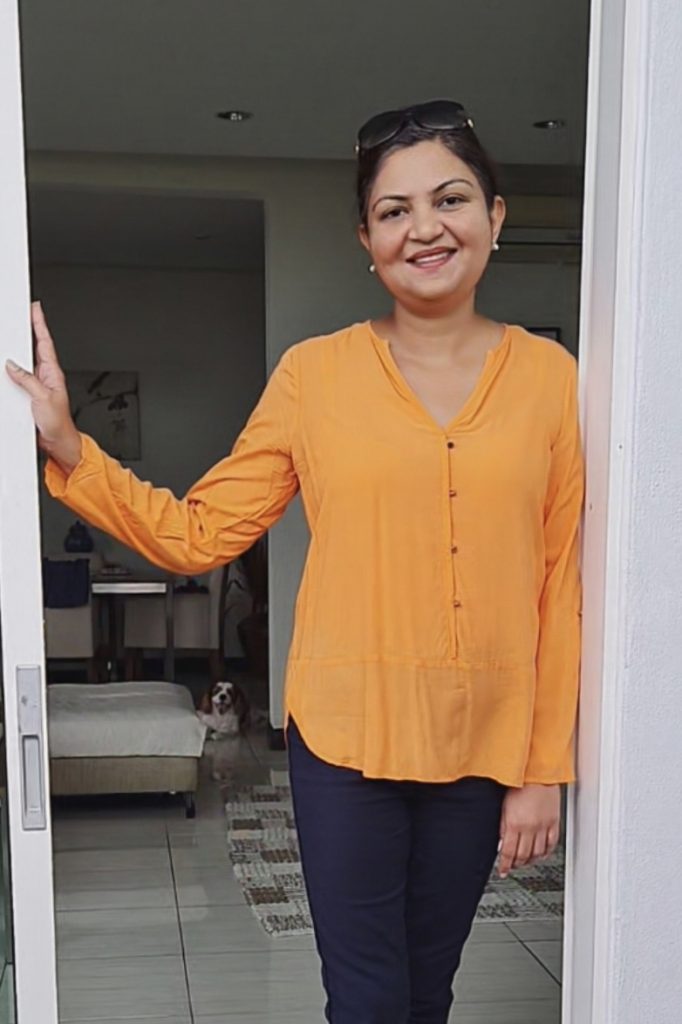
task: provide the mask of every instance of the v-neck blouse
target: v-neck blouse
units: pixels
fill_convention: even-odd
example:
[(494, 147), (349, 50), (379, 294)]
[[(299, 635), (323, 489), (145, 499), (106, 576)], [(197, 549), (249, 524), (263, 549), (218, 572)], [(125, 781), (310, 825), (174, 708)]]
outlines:
[(300, 488), (311, 537), (298, 597), (285, 685), (285, 716), (293, 716), (309, 748), (326, 762), (359, 770), (368, 777), (440, 782), (471, 775), (491, 776), (507, 786), (574, 781), (573, 737), (577, 707), (580, 637), (578, 538), (584, 475), (577, 407), (575, 359), (558, 344), (511, 325), (488, 357), (472, 393), (445, 430), (433, 420), (401, 375), (386, 342), (366, 322), (292, 346), (281, 359), (231, 453), (197, 482), (183, 499), (139, 480), (84, 435), (82, 460), (68, 478), (52, 460), (45, 471), (49, 490), (80, 515), (168, 570), (190, 575), (204, 572), (234, 559), (277, 521)]
[(476, 384), (458, 412), (445, 427), (436, 422), (420, 401), (406, 380), (395, 360), (388, 341), (377, 333), (369, 321), (367, 327), (374, 345), (387, 373), (397, 389), (405, 399), (419, 409), (434, 429), (438, 430), (445, 434), (457, 428), (461, 421), (465, 421), (472, 415), (479, 404), (497, 370), (510, 343), (511, 328), (505, 324), (502, 339), (495, 347), (487, 351), (485, 361), (477, 380)]

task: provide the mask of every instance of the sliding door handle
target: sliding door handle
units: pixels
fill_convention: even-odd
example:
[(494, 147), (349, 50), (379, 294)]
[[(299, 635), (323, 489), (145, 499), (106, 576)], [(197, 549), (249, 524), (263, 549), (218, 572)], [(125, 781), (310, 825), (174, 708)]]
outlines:
[(46, 801), (46, 782), (43, 763), (44, 740), (42, 706), (43, 694), (41, 670), (39, 666), (17, 667), (17, 696), (19, 735), (21, 789), (22, 826), (25, 831), (45, 830), (47, 826)]

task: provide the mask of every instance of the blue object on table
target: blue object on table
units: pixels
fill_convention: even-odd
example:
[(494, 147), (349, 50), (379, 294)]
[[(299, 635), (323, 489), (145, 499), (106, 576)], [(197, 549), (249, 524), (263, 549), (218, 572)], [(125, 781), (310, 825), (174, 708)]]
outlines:
[(94, 547), (94, 543), (91, 535), (85, 524), (77, 520), (69, 529), (65, 538), (64, 545), (64, 550), (69, 553), (89, 553), (93, 551)]
[(90, 572), (88, 559), (64, 560), (54, 560), (43, 558), (42, 567), (44, 606), (48, 608), (63, 608), (80, 607), (89, 603), (90, 597)]

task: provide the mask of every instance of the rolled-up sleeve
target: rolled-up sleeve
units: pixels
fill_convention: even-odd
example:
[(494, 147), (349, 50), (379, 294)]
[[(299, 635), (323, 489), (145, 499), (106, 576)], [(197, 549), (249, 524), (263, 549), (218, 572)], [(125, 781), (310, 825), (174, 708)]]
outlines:
[(180, 500), (170, 490), (142, 481), (117, 461), (106, 455), (90, 437), (83, 435), (82, 460), (68, 477), (53, 460), (48, 461), (45, 475), (48, 491), (81, 517), (120, 540), (152, 562), (172, 572), (196, 575), (228, 562), (250, 547), (281, 516), (299, 488), (290, 448), (298, 416), (298, 396), (294, 349), (288, 350), (280, 360), (252, 414), (236, 442), (230, 455), (211, 468)]
[(546, 573), (540, 604), (540, 625), (536, 664), (536, 688), (530, 750), (525, 772), (525, 782), (550, 784), (575, 781), (574, 735), (578, 699), (581, 633), (581, 587), (579, 561), (579, 532), (584, 490), (584, 465), (578, 413), (576, 362), (571, 358), (565, 386), (561, 425), (553, 447), (545, 507), (544, 539)]

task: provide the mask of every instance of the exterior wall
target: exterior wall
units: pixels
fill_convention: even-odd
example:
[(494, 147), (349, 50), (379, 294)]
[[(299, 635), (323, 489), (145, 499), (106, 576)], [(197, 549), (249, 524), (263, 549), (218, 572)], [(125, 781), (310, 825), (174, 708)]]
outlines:
[(680, 324), (682, 317), (679, 174), (682, 163), (682, 135), (676, 122), (682, 105), (682, 9), (676, 0), (594, 0), (593, 16), (581, 334), (582, 387), (588, 460), (584, 558), (585, 579), (583, 677), (577, 787), (570, 814), (563, 1024), (677, 1024), (682, 1003), (682, 977), (679, 966), (682, 883), (679, 868), (682, 839), (682, 713), (680, 609), (682, 605), (682, 429)]

